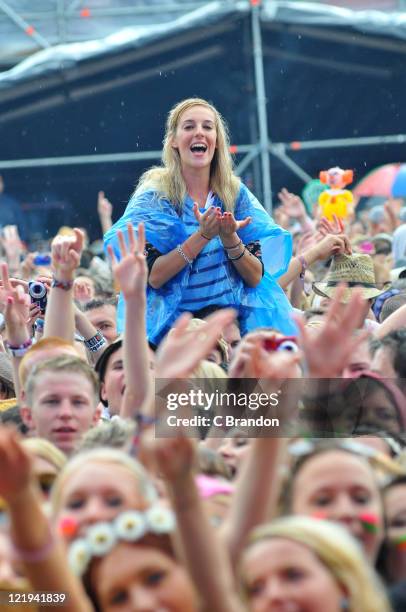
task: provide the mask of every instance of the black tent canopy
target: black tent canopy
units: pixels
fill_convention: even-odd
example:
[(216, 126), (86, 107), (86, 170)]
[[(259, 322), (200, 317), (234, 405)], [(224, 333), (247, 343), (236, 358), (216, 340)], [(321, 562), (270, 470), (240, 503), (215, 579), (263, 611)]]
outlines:
[[(44, 186), (72, 203), (72, 222), (90, 225), (96, 192), (102, 188), (115, 204), (116, 215), (120, 215), (139, 174), (159, 157), (166, 113), (174, 103), (185, 97), (198, 96), (212, 100), (229, 122), (238, 168), (244, 180), (265, 203), (284, 185), (299, 191), (308, 177), (316, 177), (319, 171), (334, 165), (355, 169), (358, 178), (380, 163), (404, 160), (405, 88), (406, 18), (402, 13), (359, 12), (307, 2), (263, 2), (261, 6), (238, 2), (212, 2), (169, 23), (135, 29), (93, 44), (83, 43), (47, 49), (0, 76), (0, 172), (5, 174), (10, 191), (19, 192), (22, 199), (40, 199)], [(99, 233), (96, 221), (90, 232)], [(265, 174), (272, 178), (267, 186)]]

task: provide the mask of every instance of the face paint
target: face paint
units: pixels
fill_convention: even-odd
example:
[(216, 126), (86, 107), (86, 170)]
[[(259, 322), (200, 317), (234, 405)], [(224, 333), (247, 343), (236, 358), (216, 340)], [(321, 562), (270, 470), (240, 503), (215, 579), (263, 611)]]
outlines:
[(359, 518), (363, 527), (366, 532), (374, 534), (378, 532), (378, 522), (379, 524), (378, 517), (373, 513), (363, 513), (359, 515)]

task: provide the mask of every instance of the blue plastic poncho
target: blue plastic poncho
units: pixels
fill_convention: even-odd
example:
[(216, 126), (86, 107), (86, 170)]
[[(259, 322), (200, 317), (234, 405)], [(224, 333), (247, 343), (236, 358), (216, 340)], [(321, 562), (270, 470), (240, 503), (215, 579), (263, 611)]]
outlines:
[[(260, 240), (265, 273), (258, 287), (251, 288), (246, 285), (228, 258), (219, 237), (212, 239), (203, 249), (191, 266), (187, 266), (161, 288), (157, 290), (147, 286), (147, 333), (150, 341), (158, 343), (183, 311), (195, 312), (212, 304), (221, 307), (229, 306), (237, 309), (242, 335), (258, 327), (272, 327), (287, 335), (296, 334), (297, 330), (291, 317), (292, 307), (276, 279), (286, 272), (292, 255), (291, 235), (276, 224), (248, 189), (241, 185), (234, 212), (235, 218), (240, 221), (250, 215), (253, 219), (248, 226), (237, 232), (244, 244)], [(123, 216), (105, 235), (105, 245), (110, 244), (119, 258), (117, 230), (127, 231), (126, 226), (129, 221), (136, 227), (141, 220), (145, 223), (146, 240), (163, 254), (168, 253), (186, 240), (199, 226), (193, 212), (193, 201), (188, 196), (180, 210), (153, 191), (147, 191), (132, 197)], [(118, 311), (118, 331), (122, 331), (124, 327), (124, 299), (120, 296)], [(225, 210), (222, 203), (215, 195), (213, 205)]]

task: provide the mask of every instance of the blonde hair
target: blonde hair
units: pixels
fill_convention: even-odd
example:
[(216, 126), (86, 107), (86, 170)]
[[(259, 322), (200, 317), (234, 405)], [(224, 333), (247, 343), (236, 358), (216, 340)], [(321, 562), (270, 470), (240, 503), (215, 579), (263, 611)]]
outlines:
[(96, 408), (98, 402), (99, 382), (97, 375), (90, 365), (83, 361), (80, 357), (66, 354), (63, 354), (56, 357), (46, 360), (35, 365), (28, 375), (25, 387), (26, 397), (28, 405), (32, 407), (34, 391), (38, 382), (39, 377), (43, 372), (62, 373), (75, 373), (80, 374), (88, 380), (92, 387), (94, 395), (94, 404)]
[(220, 366), (215, 363), (211, 362), (207, 360), (202, 360), (193, 372), (190, 378), (207, 379), (208, 385), (209, 387), (213, 386), (216, 388), (215, 384), (210, 385), (210, 379), (228, 379), (228, 376)]
[(123, 467), (127, 469), (130, 475), (134, 480), (134, 486), (138, 487), (141, 494), (150, 505), (159, 499), (156, 490), (142, 464), (137, 461), (118, 449), (104, 447), (84, 451), (79, 453), (69, 460), (56, 479), (51, 492), (51, 510), (53, 515), (56, 515), (60, 508), (62, 492), (67, 481), (72, 475), (77, 473), (86, 465), (90, 463), (105, 464), (110, 464)]
[(21, 442), (22, 446), (31, 454), (41, 458), (51, 463), (58, 471), (61, 471), (67, 462), (67, 458), (63, 452), (59, 450), (56, 446), (46, 439), (33, 437), (24, 439)]
[(315, 554), (320, 561), (332, 575), (338, 585), (342, 587), (345, 595), (348, 599), (348, 612), (390, 612), (391, 608), (383, 587), (377, 575), (364, 556), (362, 551), (358, 544), (342, 526), (325, 521), (301, 516), (297, 516), (279, 519), (271, 523), (259, 527), (253, 531), (248, 543), (249, 548), (262, 541), (273, 538), (284, 538), (303, 545)]
[(30, 347), (30, 348), (21, 360), (18, 371), (19, 380), (23, 388), (24, 387), (28, 376), (31, 370), (36, 364), (30, 364), (31, 358), (32, 356), (40, 353), (43, 351), (55, 349), (61, 349), (61, 355), (68, 354), (76, 355), (81, 357), (73, 344), (59, 337), (47, 337), (41, 339)]
[(221, 115), (216, 108), (205, 100), (200, 98), (188, 98), (175, 105), (168, 114), (162, 152), (162, 166), (155, 166), (146, 171), (141, 177), (136, 189), (136, 194), (152, 189), (178, 207), (182, 206), (187, 190), (182, 173), (181, 162), (178, 150), (172, 147), (172, 143), (176, 133), (181, 115), (190, 108), (196, 106), (203, 106), (213, 112), (215, 119), (215, 124), (217, 136), (216, 150), (210, 167), (210, 188), (222, 201), (226, 210), (233, 211), (240, 187), (240, 179), (234, 174), (232, 158), (229, 149), (229, 138), (227, 125)]

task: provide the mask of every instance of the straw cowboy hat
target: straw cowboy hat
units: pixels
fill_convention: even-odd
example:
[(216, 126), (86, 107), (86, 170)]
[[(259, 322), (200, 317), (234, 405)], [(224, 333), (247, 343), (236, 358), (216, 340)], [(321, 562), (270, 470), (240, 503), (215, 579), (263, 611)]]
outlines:
[(313, 289), (315, 293), (321, 296), (330, 298), (334, 296), (338, 286), (344, 283), (348, 285), (343, 297), (344, 302), (349, 301), (353, 290), (357, 287), (362, 288), (363, 297), (367, 300), (375, 298), (388, 289), (389, 283), (379, 289), (376, 283), (373, 261), (369, 255), (356, 253), (352, 255), (341, 254), (334, 257), (331, 264), (330, 268), (324, 281), (313, 283)]

